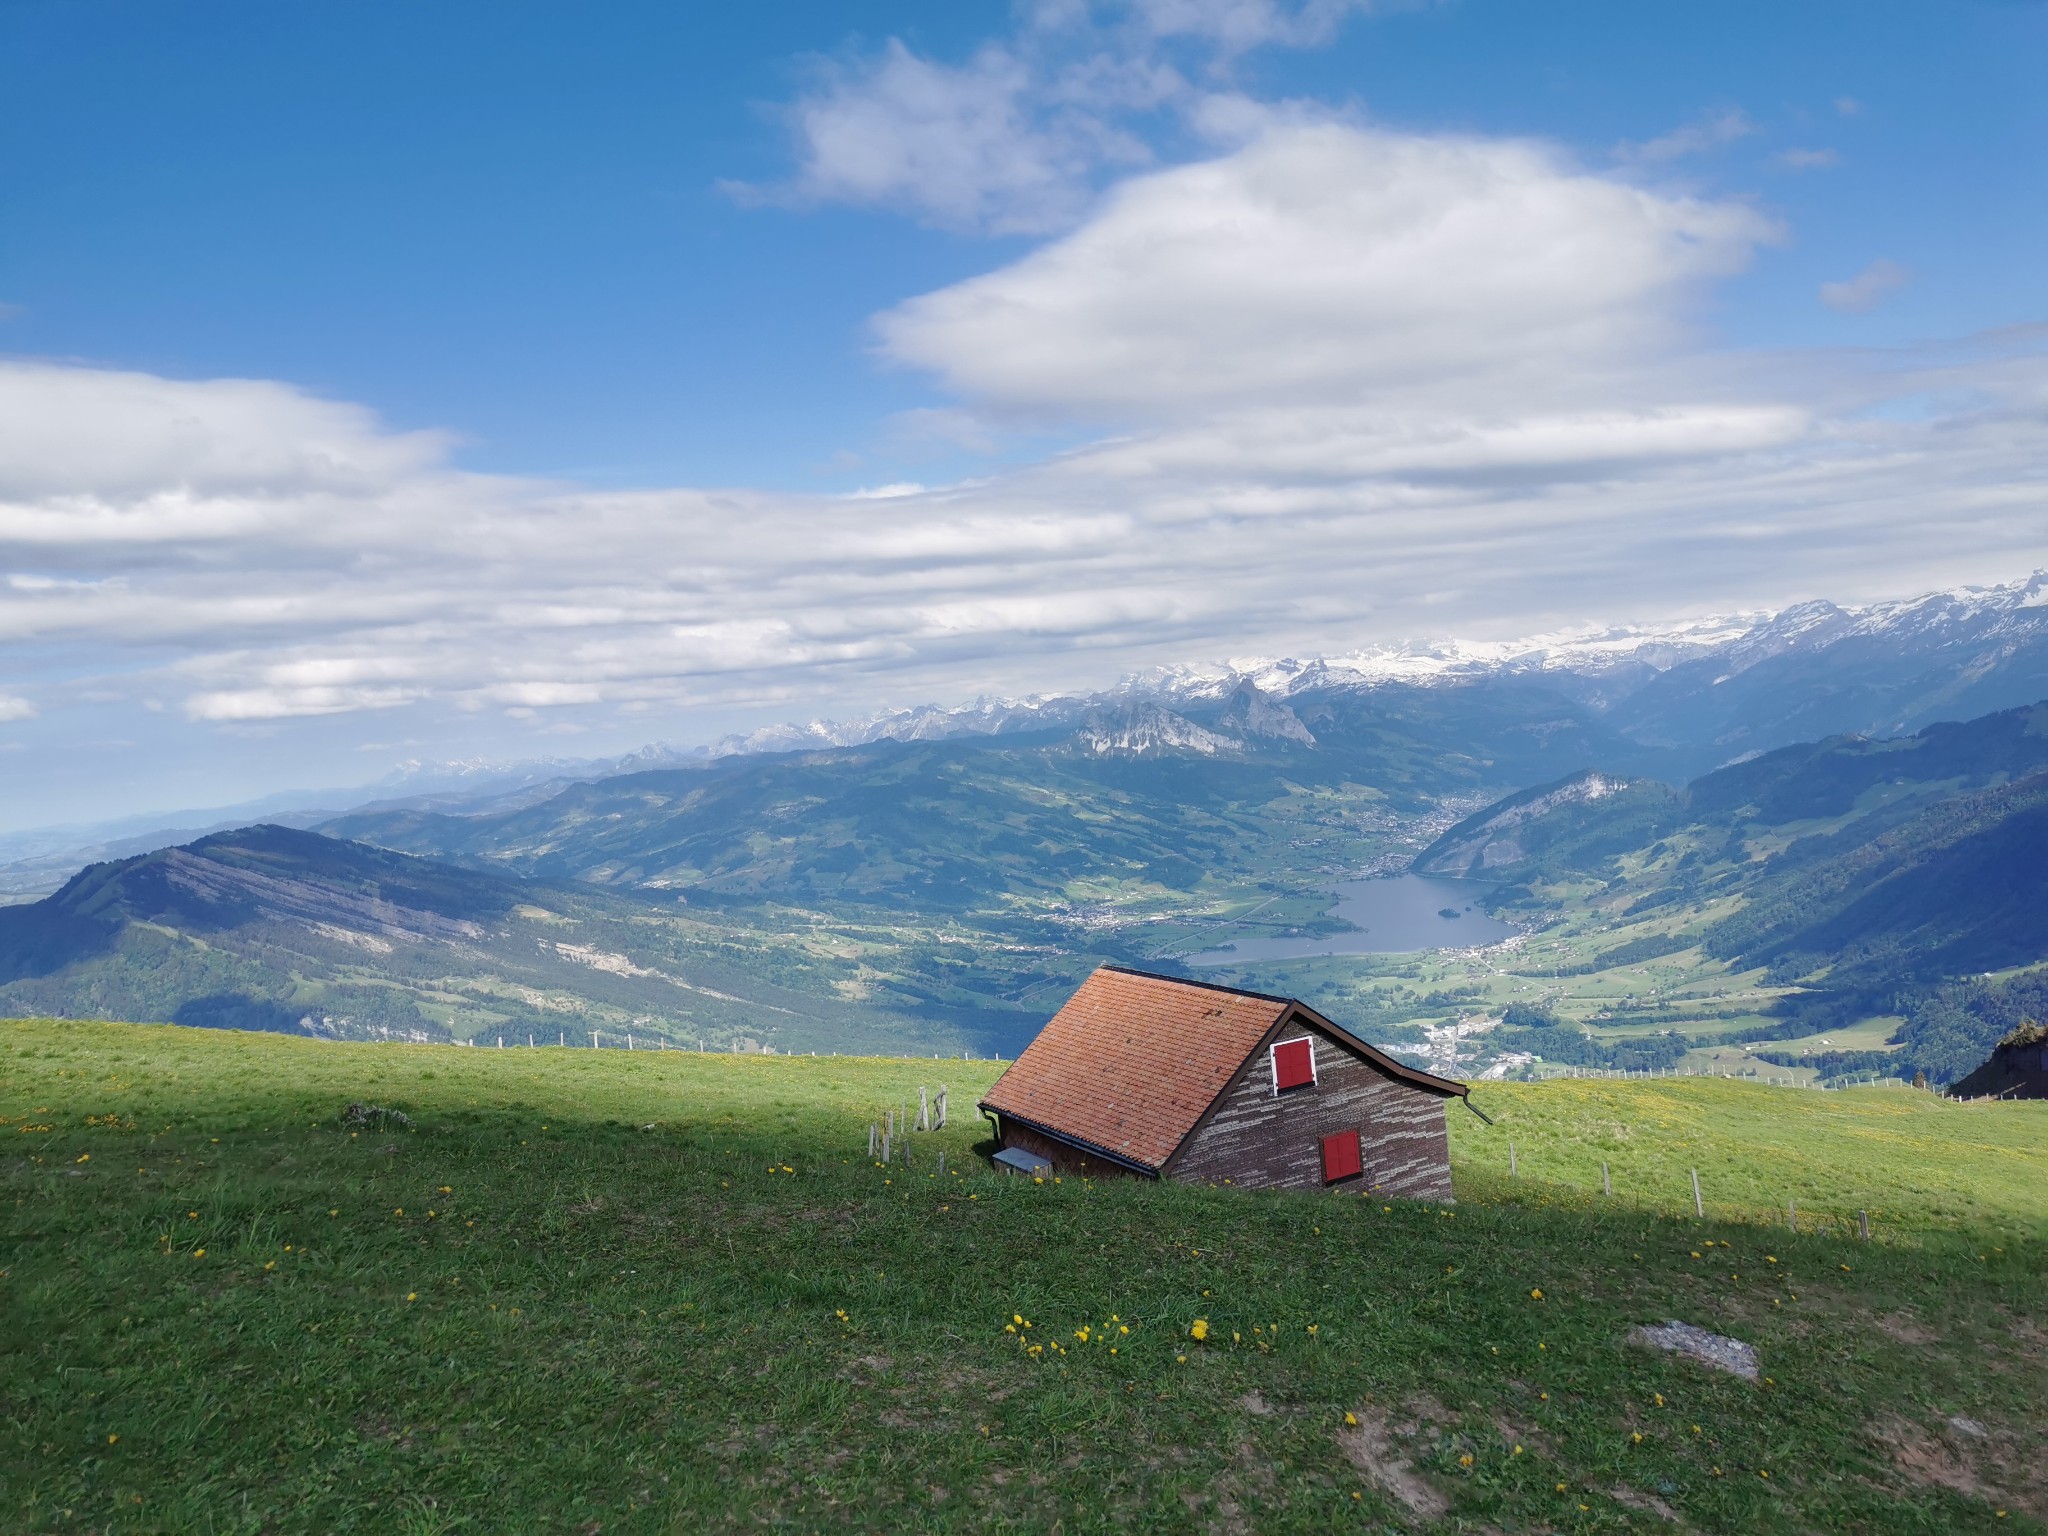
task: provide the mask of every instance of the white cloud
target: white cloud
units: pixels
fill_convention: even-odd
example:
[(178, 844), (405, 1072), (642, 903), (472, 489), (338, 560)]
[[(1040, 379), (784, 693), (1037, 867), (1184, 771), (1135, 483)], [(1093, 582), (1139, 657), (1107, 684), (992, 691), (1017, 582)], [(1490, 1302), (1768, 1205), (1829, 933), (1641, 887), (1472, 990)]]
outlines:
[(1788, 148), (1772, 157), (1777, 164), (1791, 170), (1812, 170), (1832, 168), (1840, 163), (1840, 155), (1832, 148)]
[(1371, 8), (1361, 0), (1128, 0), (1125, 4), (1040, 0), (1009, 39), (985, 44), (961, 64), (926, 57), (892, 38), (879, 51), (814, 62), (808, 89), (781, 111), (799, 162), (794, 176), (781, 185), (725, 184), (742, 201), (865, 206), (896, 210), (943, 228), (985, 234), (1042, 234), (1069, 227), (1084, 215), (1105, 173), (1124, 173), (1153, 159), (1145, 127), (1161, 113), (1200, 132), (1220, 120), (1217, 99), (1230, 100), (1229, 75), (1239, 55), (1264, 46), (1311, 47), (1328, 43), (1348, 16)]
[(448, 442), (440, 433), (391, 434), (360, 406), (325, 401), (278, 383), (258, 380), (178, 381), (147, 375), (0, 361), (0, 497), (95, 496), (137, 515), (117, 536), (132, 537), (134, 528), (153, 521), (172, 527), (183, 514), (178, 498), (222, 498), (320, 491), (356, 493), (388, 487), (439, 459)]
[(1655, 164), (1707, 152), (1757, 133), (1757, 125), (1739, 108), (1725, 108), (1713, 112), (1651, 140), (1639, 143), (1624, 143), (1616, 148), (1617, 157), (1626, 161)]
[(0, 694), (0, 723), (19, 721), (35, 718), (39, 711), (31, 701), (16, 695)]
[(1236, 154), (1127, 181), (1084, 228), (1009, 267), (903, 304), (877, 321), (889, 357), (935, 373), (951, 388), (986, 408), (1067, 417), (1145, 418), (1219, 404), (1330, 403), (1456, 389), (1465, 409), (1484, 408), (1492, 391), (1622, 366), (1665, 346), (1690, 290), (1741, 268), (1774, 227), (1745, 205), (1663, 195), (1583, 172), (1536, 142), (1403, 135), (1325, 124), (1273, 130)]
[(454, 471), (437, 437), (390, 432), (368, 412), (260, 382), (193, 383), (29, 361), (7, 364), (3, 398), (42, 411), (38, 431), (9, 430), (0, 494), (0, 630), (12, 684), (44, 705), (30, 732), (52, 731), (84, 679), (218, 731), (269, 721), (337, 743), (351, 714), (379, 718), (378, 735), (445, 735), (514, 711), (538, 728), (601, 724), (705, 706), (838, 711), (874, 702), (1065, 686), (1187, 656), (1347, 647), (1447, 630), (1504, 637), (1568, 621), (1771, 604), (1802, 590), (1853, 598), (2036, 564), (2047, 487), (2037, 421), (2048, 392), (2048, 340), (2019, 332), (1981, 348), (1899, 355), (1743, 357), (1703, 351), (1687, 309), (1774, 231), (1744, 204), (1688, 198), (1592, 173), (1542, 144), (1283, 122), (1210, 163), (1147, 174), (1116, 190), (1081, 228), (998, 271), (898, 307), (879, 323), (893, 357), (937, 373), (977, 423), (1025, 413), (1066, 419), (1082, 446), (978, 480), (864, 498), (672, 489), (621, 494)]
[(892, 39), (877, 57), (826, 66), (815, 88), (787, 111), (802, 163), (793, 183), (780, 189), (738, 189), (743, 195), (805, 203), (848, 203), (908, 211), (942, 227), (996, 233), (1035, 233), (1069, 224), (1085, 205), (1091, 177), (1100, 164), (1141, 162), (1147, 154), (1140, 142), (1114, 129), (1092, 102), (1076, 102), (1064, 111), (1045, 111), (1042, 83), (1027, 62), (1002, 45), (986, 45), (965, 65), (951, 66), (925, 59)]
[(1849, 280), (1821, 283), (1819, 290), (1820, 301), (1829, 308), (1844, 314), (1861, 314), (1875, 310), (1888, 296), (1910, 283), (1911, 275), (1905, 268), (1889, 260), (1878, 259)]
[(1144, 29), (1159, 37), (1187, 36), (1204, 39), (1233, 54), (1268, 45), (1311, 47), (1329, 42), (1348, 16), (1373, 10), (1372, 0), (1307, 0), (1291, 7), (1271, 0), (1132, 0), (1131, 10)]

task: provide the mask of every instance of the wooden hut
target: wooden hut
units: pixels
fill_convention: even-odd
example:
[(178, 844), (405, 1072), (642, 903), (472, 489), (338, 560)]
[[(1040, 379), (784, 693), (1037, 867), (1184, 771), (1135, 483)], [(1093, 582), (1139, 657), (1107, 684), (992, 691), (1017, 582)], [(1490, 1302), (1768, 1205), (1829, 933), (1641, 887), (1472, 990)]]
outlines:
[(1090, 976), (989, 1091), (980, 1106), (995, 1122), (998, 1145), (1043, 1157), (1059, 1174), (1147, 1177), (1258, 1188), (1347, 1190), (1443, 1201), (1451, 1197), (1445, 1109), (1467, 1087), (1398, 1062), (1297, 1000), (1107, 966)]

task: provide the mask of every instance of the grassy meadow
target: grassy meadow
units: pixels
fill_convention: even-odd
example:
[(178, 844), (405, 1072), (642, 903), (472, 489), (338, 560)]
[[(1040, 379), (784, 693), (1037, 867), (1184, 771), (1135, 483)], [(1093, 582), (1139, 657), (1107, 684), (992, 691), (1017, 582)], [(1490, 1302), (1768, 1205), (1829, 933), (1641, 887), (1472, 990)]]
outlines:
[[(2042, 1530), (2048, 1499), (2037, 1426), (2048, 1416), (2048, 1335), (2039, 1324), (2048, 1220), (2048, 1105), (1953, 1105), (1901, 1090), (1827, 1095), (1705, 1079), (1481, 1085), (1492, 1128), (1453, 1108), (1458, 1205), (999, 1178), (985, 1172), (973, 1099), (1000, 1067), (979, 1062), (355, 1045), (164, 1027), (35, 1021), (0, 1024), (0, 1166), (8, 1183), (0, 1297), (8, 1408), (0, 1425), (0, 1529), (30, 1531), (1258, 1530), (1991, 1530)], [(1678, 1317), (1756, 1346), (1765, 1378), (1753, 1384), (1623, 1342), (1631, 1326)], [(952, 1125), (912, 1137), (908, 1167), (866, 1157), (867, 1122), (946, 1082)], [(351, 1100), (403, 1110), (416, 1128), (343, 1126)], [(1855, 1242), (1843, 1220), (1871, 1208), (1877, 1241)], [(1691, 1216), (1689, 1168), (1700, 1168), (1709, 1219)]]

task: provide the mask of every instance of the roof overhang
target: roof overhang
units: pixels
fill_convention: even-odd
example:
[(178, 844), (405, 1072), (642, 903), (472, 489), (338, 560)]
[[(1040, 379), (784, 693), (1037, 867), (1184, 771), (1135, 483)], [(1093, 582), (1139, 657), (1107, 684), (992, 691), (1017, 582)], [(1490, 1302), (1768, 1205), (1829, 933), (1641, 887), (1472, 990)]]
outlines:
[(1049, 1139), (1071, 1147), (1145, 1177), (1158, 1178), (1159, 1168), (1125, 1156), (1084, 1138), (1057, 1129), (1000, 1107), (991, 1108), (983, 1101), (976, 1106), (984, 1113), (1013, 1121)]

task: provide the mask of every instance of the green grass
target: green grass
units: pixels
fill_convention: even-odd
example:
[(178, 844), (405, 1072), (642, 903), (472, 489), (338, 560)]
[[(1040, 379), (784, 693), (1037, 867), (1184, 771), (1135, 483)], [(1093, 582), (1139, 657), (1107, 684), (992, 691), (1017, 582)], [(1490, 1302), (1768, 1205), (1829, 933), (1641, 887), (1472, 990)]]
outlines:
[[(1446, 1529), (1663, 1530), (1655, 1500), (1700, 1530), (2033, 1530), (2048, 1507), (2037, 1448), (2048, 1392), (2042, 1342), (2043, 1106), (1951, 1106), (1904, 1093), (1823, 1095), (1711, 1082), (1484, 1085), (1493, 1130), (1456, 1111), (1457, 1208), (1139, 1185), (1031, 1184), (982, 1173), (972, 1098), (998, 1068), (980, 1063), (351, 1045), (141, 1026), (38, 1022), (0, 1025), (0, 1124), (7, 1189), (0, 1528), (28, 1531), (879, 1530), (1392, 1529), (1418, 1522), (1347, 1454), (1343, 1416), (1387, 1424), (1387, 1444), (1449, 1502)], [(1676, 1316), (1753, 1341), (1769, 1381), (1751, 1385), (1622, 1343), (1630, 1326)], [(1883, 1210), (1874, 1244), (1733, 1219), (1776, 1203), (1792, 1178)], [(877, 1168), (864, 1156), (866, 1122), (943, 1080), (951, 1086), (952, 1129), (915, 1137), (911, 1167)], [(417, 1131), (349, 1133), (335, 1115), (356, 1098), (406, 1110)], [(1716, 1205), (1705, 1224), (1682, 1215), (1696, 1164)], [(1615, 1201), (1594, 1194), (1601, 1155), (1622, 1175)], [(1503, 1176), (1511, 1132), (1525, 1177)]]
[(1697, 1169), (1711, 1217), (1785, 1228), (1790, 1201), (1803, 1230), (1847, 1230), (1865, 1210), (1881, 1232), (1915, 1242), (1937, 1233), (2036, 1239), (2048, 1231), (2048, 1104), (1964, 1105), (1900, 1086), (1831, 1091), (1753, 1085), (1722, 1077), (1640, 1080), (1595, 1079), (1474, 1085), (1472, 1097), (1496, 1123), (1491, 1129), (1462, 1114), (1452, 1120), (1458, 1166), (1468, 1173), (1507, 1174), (1511, 1140), (1521, 1174), (1546, 1185), (1545, 1197), (1569, 1201), (1601, 1192), (1601, 1163), (1607, 1163), (1616, 1200), (1669, 1214), (1692, 1213), (1691, 1172)]

